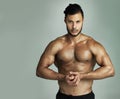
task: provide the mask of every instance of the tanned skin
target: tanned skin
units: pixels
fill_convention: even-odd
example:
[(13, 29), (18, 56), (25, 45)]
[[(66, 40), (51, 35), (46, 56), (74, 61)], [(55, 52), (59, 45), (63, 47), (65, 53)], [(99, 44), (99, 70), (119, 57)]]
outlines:
[[(104, 47), (98, 42), (93, 39), (93, 38), (82, 33), (81, 32), (83, 24), (84, 19), (81, 14), (82, 13), (77, 13), (73, 15), (67, 15), (67, 17), (65, 19), (66, 27), (68, 31), (68, 33), (67, 34), (57, 38), (49, 43), (41, 57), (37, 67), (36, 74), (39, 77), (46, 78), (44, 79), (58, 80), (59, 87), (61, 92), (68, 95), (72, 95), (74, 96), (87, 94), (91, 92), (92, 90), (93, 80), (103, 79), (105, 78), (114, 76), (114, 70), (113, 65), (108, 54), (107, 53)], [(55, 71), (49, 68), (52, 64), (56, 64), (54, 65), (58, 68), (58, 72)], [(99, 65), (99, 69), (98, 67), (95, 71), (94, 68), (94, 67), (96, 63)]]

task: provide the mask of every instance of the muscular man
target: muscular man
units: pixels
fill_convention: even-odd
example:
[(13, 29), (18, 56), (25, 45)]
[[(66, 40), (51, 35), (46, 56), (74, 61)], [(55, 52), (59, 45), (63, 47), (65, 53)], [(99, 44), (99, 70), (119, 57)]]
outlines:
[[(109, 77), (114, 76), (114, 68), (109, 56), (104, 48), (100, 43), (96, 41), (91, 37), (81, 33), (82, 28), (84, 19), (84, 15), (82, 10), (80, 6), (77, 4), (71, 4), (65, 9), (64, 13), (65, 15), (65, 19), (64, 19), (68, 33), (54, 40), (49, 43), (41, 57), (37, 67), (36, 74), (39, 77), (46, 78), (44, 79), (58, 80), (59, 88), (59, 90), (56, 96), (56, 99), (94, 99), (94, 94), (92, 90), (93, 79), (94, 80), (101, 79)], [(58, 72), (54, 71), (48, 67), (54, 63), (57, 68), (58, 68)], [(100, 67), (94, 70), (94, 67), (96, 63), (100, 66)]]

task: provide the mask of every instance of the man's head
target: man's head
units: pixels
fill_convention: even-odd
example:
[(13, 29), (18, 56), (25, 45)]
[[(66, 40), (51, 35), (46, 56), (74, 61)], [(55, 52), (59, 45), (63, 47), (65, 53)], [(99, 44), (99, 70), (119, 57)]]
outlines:
[(83, 24), (84, 14), (82, 8), (77, 4), (69, 4), (69, 6), (67, 6), (64, 12), (65, 16), (65, 21), (68, 32), (70, 35), (75, 36), (79, 35), (81, 32)]
[(64, 12), (65, 16), (66, 19), (67, 15), (73, 15), (77, 13), (81, 13), (81, 14), (84, 19), (84, 14), (82, 9), (80, 5), (76, 4), (70, 4), (65, 8)]

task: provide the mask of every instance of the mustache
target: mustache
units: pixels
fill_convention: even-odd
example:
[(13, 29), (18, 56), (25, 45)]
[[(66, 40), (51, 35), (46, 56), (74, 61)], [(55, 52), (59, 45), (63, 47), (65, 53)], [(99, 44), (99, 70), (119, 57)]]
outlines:
[(71, 34), (70, 31), (74, 32), (78, 32), (78, 30), (80, 34), (81, 33), (83, 26), (82, 26), (80, 30), (75, 28), (74, 28), (70, 30), (69, 30), (67, 26), (66, 28), (69, 34)]
[(70, 30), (72, 31), (77, 31), (79, 30), (74, 28), (72, 29)]

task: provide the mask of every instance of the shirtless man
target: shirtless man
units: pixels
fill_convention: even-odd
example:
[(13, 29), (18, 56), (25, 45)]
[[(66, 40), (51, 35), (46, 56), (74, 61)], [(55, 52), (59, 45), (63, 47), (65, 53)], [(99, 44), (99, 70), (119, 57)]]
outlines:
[[(92, 90), (93, 79), (94, 80), (101, 79), (114, 76), (114, 68), (109, 56), (104, 48), (100, 43), (96, 41), (91, 37), (81, 33), (82, 28), (84, 19), (84, 15), (82, 10), (80, 6), (77, 4), (70, 4), (65, 10), (64, 12), (65, 16), (65, 21), (64, 19), (67, 29), (68, 33), (54, 40), (49, 43), (41, 57), (37, 67), (36, 74), (39, 77), (46, 78), (44, 79), (58, 80), (59, 88), (59, 90), (56, 96), (56, 99), (94, 99), (94, 94)], [(48, 67), (54, 63), (57, 68), (58, 68), (58, 72), (54, 71)], [(94, 70), (94, 67), (96, 63), (100, 66), (100, 67)]]

